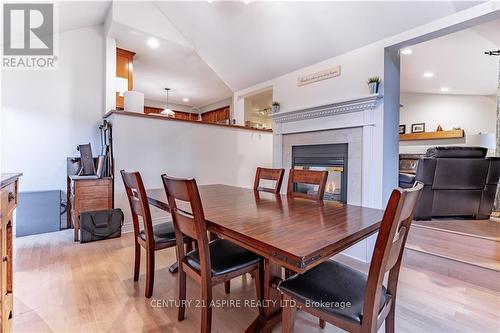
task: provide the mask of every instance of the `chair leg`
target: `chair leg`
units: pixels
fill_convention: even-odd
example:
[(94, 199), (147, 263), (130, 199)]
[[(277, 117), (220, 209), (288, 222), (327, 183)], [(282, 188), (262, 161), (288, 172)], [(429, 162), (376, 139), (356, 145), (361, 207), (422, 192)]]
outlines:
[(178, 321), (180, 321), (184, 320), (185, 316), (185, 311), (186, 289), (186, 274), (182, 267), (179, 267), (179, 277), (178, 275), (179, 283), (179, 300), (178, 317)]
[(283, 295), (282, 320), (282, 333), (293, 333), (294, 331), (294, 320), (296, 308), (291, 304), (292, 299), (288, 295), (284, 294)]
[(211, 284), (206, 284), (202, 283), (202, 299), (203, 305), (201, 309), (202, 313), (201, 318), (201, 333), (211, 333), (212, 309), (211, 305), (212, 299), (212, 288)]
[(152, 296), (153, 290), (154, 281), (155, 267), (155, 255), (154, 250), (147, 250), (146, 255), (146, 280), (145, 295), (148, 299)]
[(326, 324), (325, 320), (324, 320), (320, 318), (319, 319), (319, 324), (320, 328), (324, 329), (326, 325)]
[(230, 280), (226, 281), (225, 280), (224, 285), (225, 293), (228, 294), (230, 293)]
[(385, 320), (385, 332), (388, 333), (394, 333), (395, 331), (395, 304), (392, 304), (391, 308)]
[(139, 280), (140, 268), (141, 247), (137, 241), (135, 241), (135, 255), (134, 274), (134, 281), (138, 281)]

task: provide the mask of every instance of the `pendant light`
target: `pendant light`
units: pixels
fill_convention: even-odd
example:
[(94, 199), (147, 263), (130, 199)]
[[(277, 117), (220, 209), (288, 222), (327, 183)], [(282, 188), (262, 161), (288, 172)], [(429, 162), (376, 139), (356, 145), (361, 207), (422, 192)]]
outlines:
[(160, 113), (163, 115), (167, 115), (169, 117), (174, 117), (175, 115), (174, 111), (172, 111), (169, 107), (169, 94), (170, 88), (165, 88), (165, 89), (167, 92), (167, 103), (166, 108)]

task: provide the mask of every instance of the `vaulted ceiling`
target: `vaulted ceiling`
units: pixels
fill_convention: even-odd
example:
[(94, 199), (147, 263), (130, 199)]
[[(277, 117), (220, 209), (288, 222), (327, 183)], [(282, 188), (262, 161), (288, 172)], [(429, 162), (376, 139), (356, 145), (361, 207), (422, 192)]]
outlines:
[[(147, 50), (134, 45), (145, 41), (119, 36), (118, 45), (137, 49), (138, 75), (144, 77), (150, 86), (141, 87), (145, 91), (156, 95), (148, 98), (161, 99), (163, 86), (175, 81), (179, 87), (173, 87), (180, 95), (172, 98), (190, 97), (190, 105), (200, 105), (229, 96), (235, 91), (262, 82), (354, 49), (479, 4), (485, 1), (439, 1), (435, 2), (417, 1), (322, 2), (304, 1), (290, 2), (268, 1), (158, 1), (151, 3), (154, 10), (160, 12), (182, 35), (193, 48), (176, 45), (175, 57), (171, 54), (174, 46), (164, 41), (156, 53), (149, 55)], [(57, 1), (60, 32), (102, 23), (110, 7), (111, 1)], [(462, 52), (438, 51), (452, 61), (461, 59), (471, 52), (470, 48)], [(410, 76), (404, 90), (423, 91)], [(415, 55), (427, 53), (425, 43), (415, 46)], [(458, 50), (458, 46), (448, 39), (447, 45)], [(467, 75), (469, 69), (463, 66), (462, 74)], [(408, 63), (421, 58), (402, 59)], [(477, 44), (480, 40), (476, 39), (475, 49), (484, 48)], [(416, 69), (417, 74), (407, 74), (420, 76), (420, 69)], [(438, 89), (431, 85), (425, 89)], [(442, 43), (433, 47), (445, 47)], [(124, 2), (131, 5), (139, 2)], [(434, 56), (434, 60), (444, 58)], [(142, 61), (144, 70), (139, 67)]]
[(128, 29), (123, 26), (113, 26), (113, 37), (116, 38), (117, 46), (135, 52), (134, 63), (134, 89), (144, 93), (146, 99), (164, 102), (166, 97), (164, 88), (170, 88), (170, 103), (180, 104), (193, 107), (201, 107), (230, 97), (233, 93), (218, 76), (199, 56), (193, 49), (178, 44), (165, 39), (158, 38), (159, 44), (158, 48), (152, 50), (146, 43), (150, 35), (139, 31)]
[(201, 58), (206, 61), (232, 90), (238, 90), (346, 52), (465, 9), (480, 3), (476, 2), (446, 1), (440, 2), (410, 1), (392, 2), (250, 2), (235, 1), (159, 2), (154, 3), (192, 45)]

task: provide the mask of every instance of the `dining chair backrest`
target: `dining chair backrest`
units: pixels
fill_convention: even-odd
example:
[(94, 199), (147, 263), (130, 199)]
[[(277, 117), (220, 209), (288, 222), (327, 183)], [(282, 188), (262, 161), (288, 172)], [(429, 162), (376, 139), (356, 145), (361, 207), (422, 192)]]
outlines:
[[(304, 170), (299, 170), (291, 168), (289, 172), (287, 194), (296, 197), (300, 197), (315, 200), (323, 200), (326, 184), (328, 176), (328, 171)], [(318, 187), (317, 191), (313, 194), (304, 193), (295, 191), (294, 184), (296, 183), (300, 184), (317, 185)]]
[(183, 234), (188, 236), (197, 241), (199, 251), (200, 267), (201, 275), (210, 276), (211, 268), (206, 223), (200, 196), (195, 179), (186, 179), (171, 177), (166, 175), (162, 175), (162, 179), (166, 193), (172, 217), (175, 230), (178, 255), (181, 263), (185, 256), (185, 252), (183, 238)]
[(423, 183), (417, 183), (413, 188), (403, 189), (399, 188), (393, 190), (386, 207), (382, 222), (378, 234), (369, 270), (364, 304), (362, 325), (370, 329), (366, 331), (374, 331), (377, 324), (377, 318), (379, 314), (379, 308), (382, 286), (386, 272), (389, 272), (387, 287), (387, 293), (395, 298), (397, 289), (398, 278), (405, 245), (410, 227), (418, 201), (422, 192), (423, 187)]
[[(276, 194), (280, 192), (283, 178), (284, 174), (284, 169), (278, 169), (264, 168), (258, 167), (256, 171), (255, 179), (254, 184), (254, 190), (268, 192)], [(274, 188), (269, 188), (260, 186), (260, 182), (262, 179), (275, 181), (275, 185)]]
[(154, 244), (154, 240), (152, 226), (152, 220), (146, 193), (141, 176), (139, 172), (127, 172), (124, 170), (120, 171), (123, 180), (129, 202), (132, 215), (134, 232), (136, 237), (139, 235), (140, 229), (138, 216), (141, 216), (145, 234), (146, 243)]

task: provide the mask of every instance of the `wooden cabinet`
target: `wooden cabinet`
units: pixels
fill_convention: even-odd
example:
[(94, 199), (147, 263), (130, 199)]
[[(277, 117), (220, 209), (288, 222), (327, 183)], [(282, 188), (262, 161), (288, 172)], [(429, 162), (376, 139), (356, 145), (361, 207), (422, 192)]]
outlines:
[[(178, 119), (189, 120), (198, 120), (198, 114), (173, 110), (175, 115), (174, 114), (174, 118)], [(147, 114), (159, 114), (165, 109), (161, 108), (153, 107), (149, 106), (145, 106), (144, 109), (144, 113)]]
[(231, 120), (230, 119), (230, 109), (228, 105), (227, 107), (225, 107), (214, 110), (208, 112), (202, 113), (202, 121), (207, 122), (217, 123), (227, 121)]
[(159, 114), (165, 109), (154, 107), (148, 106), (144, 106), (144, 113), (147, 114), (151, 114), (149, 113), (155, 114)]
[(190, 120), (194, 120), (194, 121), (198, 120), (198, 114), (186, 112), (176, 111), (174, 111), (175, 115), (174, 117), (178, 119)]
[(0, 322), (1, 332), (10, 332), (12, 323), (13, 313), (13, 224), (13, 214), (18, 202), (18, 180), (21, 174), (2, 174), (1, 179), (0, 202), (1, 202), (0, 221), (0, 246), (1, 250), (0, 281)]
[(113, 178), (91, 179), (82, 179), (77, 176), (71, 176), (68, 178), (69, 184), (68, 201), (68, 209), (74, 230), (74, 240), (79, 241), (79, 221), (80, 213), (87, 211), (107, 210), (113, 208), (112, 194)]
[[(133, 90), (133, 60), (135, 53), (124, 49), (116, 48), (116, 77), (127, 79), (128, 83), (128, 91)], [(116, 109), (124, 109), (124, 96), (119, 96), (119, 92), (116, 92)]]

